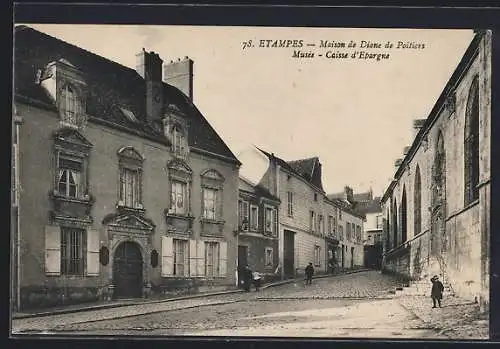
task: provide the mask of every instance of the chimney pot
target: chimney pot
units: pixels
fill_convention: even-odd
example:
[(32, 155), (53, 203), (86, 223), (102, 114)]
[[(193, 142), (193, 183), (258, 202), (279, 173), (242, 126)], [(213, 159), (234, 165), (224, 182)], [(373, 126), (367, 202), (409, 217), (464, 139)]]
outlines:
[(403, 155), (407, 155), (409, 151), (410, 147), (411, 146), (408, 146), (404, 147), (403, 151)]
[(187, 60), (188, 58), (188, 56), (186, 56), (183, 58)]
[(193, 101), (193, 68), (194, 62), (191, 60), (182, 60), (180, 57), (175, 60), (171, 60), (169, 64), (164, 64), (164, 81), (169, 84), (175, 87), (185, 94), (189, 99), (191, 101)]

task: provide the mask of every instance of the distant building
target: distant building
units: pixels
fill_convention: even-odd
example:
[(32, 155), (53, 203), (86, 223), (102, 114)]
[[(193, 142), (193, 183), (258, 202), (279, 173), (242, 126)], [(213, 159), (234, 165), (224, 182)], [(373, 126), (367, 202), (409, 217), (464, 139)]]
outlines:
[[(281, 274), (283, 278), (290, 278), (303, 274), (307, 264), (312, 262), (317, 273), (325, 273), (329, 271), (330, 260), (336, 259), (339, 265), (347, 269), (363, 265), (363, 251), (361, 234), (363, 222), (363, 217), (339, 203), (330, 200), (326, 197), (322, 184), (321, 163), (317, 157), (292, 161), (284, 161), (273, 154), (257, 148), (249, 150), (244, 154), (239, 154), (239, 158), (243, 162), (242, 173), (251, 172), (256, 182), (268, 189), (270, 193), (281, 200), (278, 217), (279, 227), (279, 253)], [(256, 168), (262, 169), (258, 174), (254, 169)], [(251, 168), (247, 167), (248, 162), (252, 164)]]
[(273, 281), (280, 275), (277, 272), (279, 261), (278, 216), (278, 212), (280, 201), (278, 198), (270, 194), (268, 190), (259, 185), (255, 185), (248, 180), (240, 177), (238, 211), (239, 215), (238, 234), (238, 267), (239, 273), (238, 279), (242, 281), (242, 268), (248, 265), (252, 271), (257, 271), (263, 276), (264, 282)]
[[(15, 308), (38, 307), (124, 297), (146, 297), (151, 293), (175, 293), (213, 288), (223, 289), (235, 285), (237, 212), (240, 163), (192, 102), (192, 61), (187, 58), (162, 66), (162, 60), (157, 54), (143, 50), (138, 53), (136, 71), (25, 26), (15, 28), (14, 66), (13, 193), (12, 232), (13, 279), (12, 291)], [(174, 87), (163, 82), (170, 79), (175, 74)]]
[(402, 158), (397, 160), (394, 178), (382, 197), (384, 220), (384, 269), (413, 279), (428, 278), (437, 273), (457, 295), (479, 301), (483, 307), (489, 305), (490, 217), (491, 92), (491, 68), (492, 36), (491, 31), (477, 31), (472, 41), (427, 118), (414, 121), (415, 137), (411, 146), (404, 149)]

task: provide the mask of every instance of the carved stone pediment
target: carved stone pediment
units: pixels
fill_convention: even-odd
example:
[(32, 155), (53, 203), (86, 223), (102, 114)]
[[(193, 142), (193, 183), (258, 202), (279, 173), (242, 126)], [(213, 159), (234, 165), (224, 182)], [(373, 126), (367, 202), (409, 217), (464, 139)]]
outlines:
[(192, 170), (186, 163), (186, 162), (181, 159), (176, 158), (167, 163), (167, 168), (170, 170), (181, 172), (186, 174), (191, 175), (193, 171)]
[(74, 129), (69, 127), (65, 127), (58, 130), (53, 133), (54, 143), (58, 146), (66, 148), (74, 148), (79, 150), (83, 152), (88, 152), (94, 145), (84, 137), (81, 133)]
[(142, 155), (136, 150), (132, 147), (130, 146), (126, 146), (128, 147), (123, 147), (118, 150), (118, 154), (121, 158), (125, 158), (131, 160), (139, 162), (143, 162), (144, 159)]
[(119, 229), (129, 229), (145, 231), (151, 231), (155, 228), (155, 224), (150, 220), (144, 217), (141, 217), (132, 213), (124, 213), (120, 214), (112, 214), (108, 215), (104, 218), (102, 223), (111, 227)]

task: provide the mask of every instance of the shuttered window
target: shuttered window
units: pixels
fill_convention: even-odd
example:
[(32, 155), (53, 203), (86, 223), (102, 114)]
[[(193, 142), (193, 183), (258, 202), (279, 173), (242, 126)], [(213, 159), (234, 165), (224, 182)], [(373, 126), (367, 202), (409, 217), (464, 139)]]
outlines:
[(71, 228), (62, 227), (61, 230), (61, 273), (64, 275), (84, 275), (84, 267), (85, 259), (84, 246), (85, 232), (83, 229)]
[(219, 276), (219, 243), (215, 242), (205, 242), (205, 275), (208, 277), (212, 277)]
[(188, 242), (187, 240), (173, 239), (174, 264), (173, 265), (174, 268), (173, 273), (176, 276), (189, 276), (189, 257)]

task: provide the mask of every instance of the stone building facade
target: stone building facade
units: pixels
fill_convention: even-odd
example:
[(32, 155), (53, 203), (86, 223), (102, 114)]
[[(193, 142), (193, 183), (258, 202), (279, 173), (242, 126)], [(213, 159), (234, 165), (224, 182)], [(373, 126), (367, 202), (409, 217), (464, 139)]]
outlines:
[(19, 256), (15, 261), (13, 289), (17, 308), (44, 306), (122, 297), (145, 297), (152, 293), (181, 292), (235, 286), (236, 243), (239, 162), (192, 102), (192, 63), (181, 65), (188, 68), (184, 73), (185, 80), (178, 78), (179, 88), (166, 84), (169, 69), (157, 54), (143, 50), (137, 56), (137, 69), (133, 70), (25, 26), (15, 29), (15, 93), (16, 151), (14, 173), (15, 213), (19, 216), (18, 225), (14, 231), (13, 256)]
[(333, 200), (338, 200), (351, 209), (364, 217), (364, 221), (361, 240), (364, 246), (363, 259), (363, 265), (368, 268), (381, 268), (383, 249), (382, 238), (383, 226), (382, 215), (382, 209), (380, 201), (381, 197), (374, 197), (371, 189), (367, 192), (355, 193), (351, 187), (345, 185), (344, 192), (327, 195)]
[(262, 173), (255, 176), (257, 182), (280, 200), (278, 219), (279, 224), (279, 266), (281, 277), (286, 279), (304, 274), (304, 268), (312, 262), (316, 273), (326, 273), (330, 271), (330, 262), (334, 258), (346, 268), (361, 266), (363, 262), (363, 249), (361, 239), (361, 234), (363, 223), (363, 217), (340, 203), (331, 200), (326, 196), (322, 183), (321, 163), (317, 157), (287, 162), (272, 154), (258, 148), (238, 156), (243, 163), (242, 171), (252, 156), (263, 156), (264, 167), (256, 163), (253, 167), (262, 168)]
[(242, 281), (242, 268), (247, 264), (252, 271), (257, 271), (263, 276), (264, 282), (268, 282), (276, 280), (279, 275), (276, 273), (279, 262), (278, 225), (278, 213), (280, 200), (263, 187), (252, 183), (248, 180), (244, 178), (240, 178), (238, 210), (239, 217), (238, 234), (238, 279)]
[(490, 177), (491, 109), (491, 31), (477, 31), (458, 66), (447, 83), (428, 117), (414, 122), (415, 137), (412, 145), (404, 149), (404, 157), (396, 161), (396, 172), (394, 178), (382, 198), (384, 221), (384, 269), (407, 276), (412, 279), (429, 278), (434, 274), (440, 275), (456, 294), (478, 301), (484, 306), (489, 302)]

